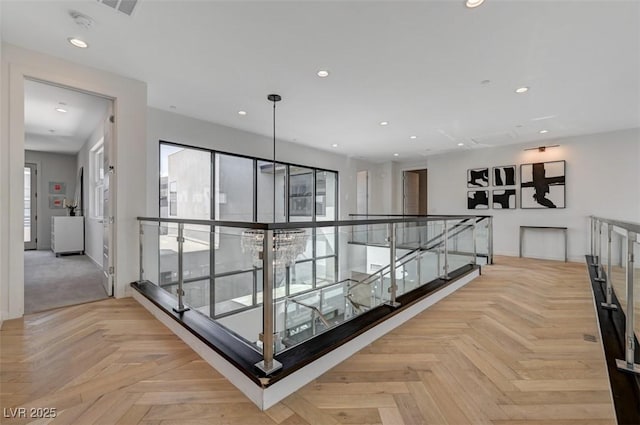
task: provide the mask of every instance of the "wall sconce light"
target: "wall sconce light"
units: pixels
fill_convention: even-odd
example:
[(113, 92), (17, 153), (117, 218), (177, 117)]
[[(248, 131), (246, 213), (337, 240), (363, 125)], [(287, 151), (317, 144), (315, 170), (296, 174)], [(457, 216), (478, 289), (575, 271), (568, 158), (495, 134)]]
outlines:
[(536, 150), (539, 152), (544, 152), (549, 148), (559, 147), (560, 146), (556, 144), (556, 145), (541, 146), (537, 147), (524, 149), (526, 151)]

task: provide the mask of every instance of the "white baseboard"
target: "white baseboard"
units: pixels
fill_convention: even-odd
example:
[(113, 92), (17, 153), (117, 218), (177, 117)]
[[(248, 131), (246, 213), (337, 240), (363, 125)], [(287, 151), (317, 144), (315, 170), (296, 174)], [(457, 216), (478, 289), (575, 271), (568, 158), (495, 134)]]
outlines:
[(90, 256), (86, 250), (84, 252), (85, 256), (91, 260), (98, 268), (102, 270), (103, 265), (97, 261), (91, 256)]
[(206, 345), (137, 291), (133, 290), (133, 297), (144, 307), (195, 351), (206, 361), (241, 391), (262, 410), (266, 410), (348, 358), (363, 348), (467, 284), (480, 275), (477, 269), (439, 290), (339, 347), (266, 388), (262, 388), (239, 371), (229, 362)]

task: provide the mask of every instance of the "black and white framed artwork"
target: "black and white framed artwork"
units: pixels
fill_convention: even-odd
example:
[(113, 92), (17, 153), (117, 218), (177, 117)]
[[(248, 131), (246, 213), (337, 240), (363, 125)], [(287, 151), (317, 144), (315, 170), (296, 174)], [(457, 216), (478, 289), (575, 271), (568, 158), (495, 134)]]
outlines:
[(475, 190), (473, 191), (467, 191), (467, 209), (489, 209), (489, 190)]
[(479, 168), (477, 169), (468, 169), (467, 174), (467, 185), (469, 188), (482, 187), (489, 187), (489, 168)]
[(506, 189), (502, 190), (492, 190), (492, 207), (495, 209), (516, 209), (516, 189)]
[(521, 199), (520, 207), (524, 209), (553, 208), (565, 208), (566, 191), (565, 190), (565, 171), (566, 165), (565, 161), (555, 161), (551, 162), (544, 162), (529, 164), (522, 164), (520, 167), (520, 181), (521, 189), (520, 193)]
[(511, 165), (509, 166), (501, 166), (493, 167), (493, 185), (498, 187), (503, 186), (515, 186), (516, 182), (516, 176), (515, 178), (516, 170), (516, 165)]

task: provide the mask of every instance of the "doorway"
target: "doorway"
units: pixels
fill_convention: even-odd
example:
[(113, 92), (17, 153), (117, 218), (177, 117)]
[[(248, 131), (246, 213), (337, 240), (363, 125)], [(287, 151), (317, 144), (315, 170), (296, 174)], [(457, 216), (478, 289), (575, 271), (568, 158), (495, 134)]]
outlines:
[(420, 169), (418, 170), (407, 170), (403, 172), (403, 215), (427, 215), (428, 208), (427, 195), (427, 169)]
[(113, 295), (113, 271), (111, 254), (113, 242), (112, 198), (114, 194), (110, 189), (110, 162), (113, 100), (72, 88), (24, 78), (25, 177), (24, 204), (24, 290), (25, 314), (103, 299)]

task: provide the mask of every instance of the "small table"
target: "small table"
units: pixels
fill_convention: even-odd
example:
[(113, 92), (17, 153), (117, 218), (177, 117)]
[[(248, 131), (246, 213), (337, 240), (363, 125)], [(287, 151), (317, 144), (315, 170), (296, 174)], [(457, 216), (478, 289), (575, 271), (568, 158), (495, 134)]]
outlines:
[(543, 226), (520, 226), (519, 247), (519, 256), (523, 258), (523, 240), (524, 230), (527, 229), (551, 230), (555, 230), (563, 232), (564, 240), (564, 249), (565, 257), (564, 261), (568, 262), (567, 236), (567, 227)]

